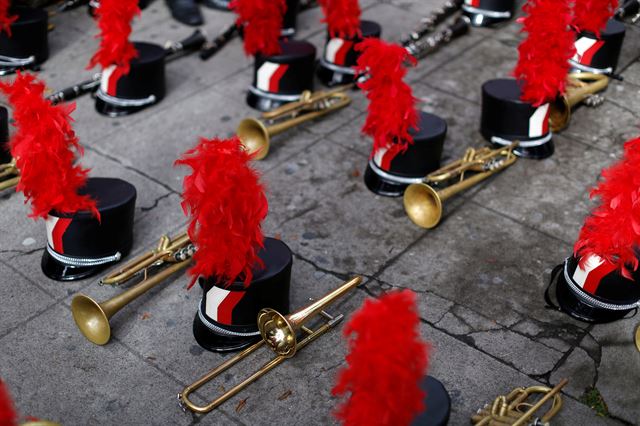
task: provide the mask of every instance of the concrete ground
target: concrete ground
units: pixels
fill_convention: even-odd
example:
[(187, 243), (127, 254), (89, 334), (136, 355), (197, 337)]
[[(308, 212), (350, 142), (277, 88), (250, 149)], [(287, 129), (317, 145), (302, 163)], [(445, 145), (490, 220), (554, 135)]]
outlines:
[[(640, 424), (640, 357), (631, 340), (638, 318), (597, 326), (583, 324), (545, 308), (542, 294), (552, 268), (572, 252), (572, 245), (589, 208), (588, 191), (604, 168), (620, 157), (624, 141), (637, 134), (640, 121), (640, 30), (629, 26), (620, 65), (625, 82), (614, 81), (606, 94), (606, 102), (597, 109), (578, 108), (568, 129), (555, 137), (556, 154), (545, 161), (520, 161), (500, 175), (446, 203), (444, 220), (436, 230), (424, 231), (414, 226), (404, 214), (401, 200), (378, 197), (367, 190), (362, 179), (372, 142), (358, 133), (365, 119), (366, 100), (357, 92), (352, 105), (334, 115), (296, 128), (276, 138), (268, 159), (256, 164), (268, 188), (270, 212), (265, 224), (266, 235), (278, 235), (293, 249), (292, 307), (301, 307), (357, 273), (365, 277), (365, 286), (331, 309), (349, 315), (367, 298), (395, 288), (410, 288), (418, 294), (422, 335), (433, 345), (429, 373), (445, 383), (453, 402), (450, 425), (464, 425), (479, 407), (517, 386), (557, 383), (563, 376), (571, 380), (564, 393), (565, 404), (554, 425)], [(45, 241), (44, 223), (30, 220), (21, 194), (4, 194), (1, 200), (0, 230), (0, 377), (7, 382), (21, 413), (73, 425), (263, 424), (316, 425), (335, 423), (331, 413), (339, 402), (330, 395), (336, 372), (344, 365), (345, 345), (338, 329), (328, 334), (215, 411), (205, 416), (182, 413), (175, 398), (180, 389), (226, 358), (200, 349), (190, 331), (200, 294), (198, 289), (186, 291), (187, 277), (181, 274), (126, 307), (112, 319), (113, 338), (104, 348), (88, 343), (75, 327), (69, 307), (72, 296), (80, 291), (104, 301), (122, 290), (97, 286), (97, 278), (67, 284), (46, 279), (39, 268)], [(139, 196), (136, 214), (134, 255), (149, 250), (163, 233), (175, 234), (185, 227), (180, 204), (181, 179), (186, 170), (172, 168), (173, 161), (200, 137), (229, 136), (243, 117), (257, 115), (243, 102), (253, 63), (244, 56), (238, 39), (206, 63), (193, 55), (167, 65), (168, 97), (157, 106), (126, 118), (110, 119), (96, 114), (90, 96), (78, 100), (74, 126), (86, 151), (82, 164), (93, 168), (91, 176), (117, 176), (136, 184)], [(410, 72), (409, 80), (424, 109), (444, 117), (449, 126), (443, 161), (455, 160), (469, 146), (486, 146), (479, 129), (481, 83), (489, 79), (509, 75), (516, 61), (520, 26), (514, 22), (501, 29), (477, 29), (426, 59)], [(95, 27), (84, 9), (51, 18), (57, 28), (50, 34), (51, 56), (40, 74), (52, 88), (62, 88), (88, 77), (85, 67), (96, 46)], [(364, 17), (381, 22), (386, 40), (397, 40), (442, 0), (361, 0)], [(134, 25), (134, 39), (159, 42), (186, 37), (192, 30), (172, 21), (162, 1), (156, 1)], [(270, 355), (264, 351), (196, 395), (206, 400), (261, 364)], [(299, 36), (322, 48), (325, 33), (319, 9), (299, 15)], [(608, 408), (608, 418), (598, 416), (583, 400), (586, 389), (596, 388)], [(212, 35), (234, 20), (231, 14), (206, 11), (206, 28)]]

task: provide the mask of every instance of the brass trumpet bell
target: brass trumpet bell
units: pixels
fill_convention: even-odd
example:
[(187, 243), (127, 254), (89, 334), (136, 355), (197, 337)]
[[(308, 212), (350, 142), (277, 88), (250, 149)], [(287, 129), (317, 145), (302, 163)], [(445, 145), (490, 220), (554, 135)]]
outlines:
[(15, 159), (12, 159), (12, 161), (4, 164), (0, 164), (0, 191), (15, 187), (18, 183), (20, 178), (19, 175), (19, 171), (16, 165)]
[[(443, 207), (443, 202), (456, 194), (473, 186), (513, 164), (517, 159), (513, 151), (518, 145), (517, 141), (508, 146), (492, 150), (488, 148), (477, 150), (469, 148), (462, 159), (456, 161), (426, 176), (423, 182), (409, 185), (405, 191), (403, 201), (405, 211), (414, 224), (425, 229), (431, 229), (438, 225), (442, 217)], [(437, 190), (432, 186), (458, 178), (457, 182), (443, 189)], [(469, 178), (465, 177), (466, 172), (477, 172)]]
[[(196, 381), (184, 388), (182, 392), (178, 394), (179, 403), (183, 410), (188, 410), (198, 413), (206, 413), (213, 410), (240, 392), (252, 383), (292, 356), (298, 351), (331, 329), (343, 319), (342, 315), (334, 317), (326, 313), (323, 309), (356, 287), (362, 282), (362, 278), (358, 276), (345, 283), (337, 289), (326, 295), (311, 305), (288, 316), (284, 316), (272, 309), (262, 309), (258, 316), (258, 327), (263, 339), (234, 356), (208, 372)], [(197, 405), (188, 398), (192, 393), (242, 360), (265, 344), (275, 352), (276, 356), (242, 381), (206, 405)], [(308, 328), (303, 324), (318, 313), (328, 320), (315, 330)], [(298, 341), (296, 333), (300, 330), (306, 335), (302, 340)]]
[(567, 82), (567, 89), (565, 95), (559, 98), (550, 105), (549, 123), (552, 131), (557, 132), (567, 127), (570, 121), (572, 108), (583, 101), (588, 106), (598, 106), (603, 102), (604, 98), (597, 94), (607, 88), (610, 78), (604, 74), (586, 73), (573, 73), (568, 75)]
[(254, 160), (262, 160), (268, 155), (270, 144), (270, 138), (300, 124), (320, 117), (345, 107), (351, 102), (351, 98), (345, 92), (354, 86), (349, 84), (331, 90), (314, 92), (306, 91), (302, 93), (299, 101), (289, 103), (271, 111), (262, 114), (260, 118), (247, 118), (242, 120), (237, 127), (236, 134), (248, 151), (255, 154)]

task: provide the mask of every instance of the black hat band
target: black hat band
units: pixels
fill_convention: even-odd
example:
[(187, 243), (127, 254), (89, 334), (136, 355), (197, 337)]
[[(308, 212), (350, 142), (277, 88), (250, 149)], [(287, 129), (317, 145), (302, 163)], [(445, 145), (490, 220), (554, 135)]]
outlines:
[(231, 325), (232, 321), (232, 312), (247, 292), (241, 291), (233, 291), (213, 285), (205, 294), (201, 300), (198, 311), (198, 315), (200, 319), (209, 329), (215, 333), (230, 336), (245, 337), (256, 336), (260, 334), (259, 331), (247, 331), (247, 329), (255, 329), (255, 326), (248, 327), (244, 326)]
[(323, 58), (322, 57), (319, 61), (320, 65), (332, 71), (341, 73), (345, 74), (356, 75), (356, 71), (351, 67), (345, 67), (341, 66), (328, 62)]
[[(552, 133), (550, 132), (545, 136), (541, 138), (524, 141), (519, 141), (518, 148), (531, 148), (544, 145), (549, 142), (552, 138)], [(499, 145), (508, 146), (512, 144), (517, 139), (511, 140), (506, 139), (496, 136), (491, 136), (491, 142)]]
[(640, 308), (640, 301), (632, 304), (615, 304), (603, 302), (591, 296), (570, 276), (568, 266), (569, 258), (566, 258), (564, 264), (564, 277), (570, 289), (581, 302), (591, 307), (615, 311), (622, 311)]
[(203, 325), (211, 331), (216, 334), (235, 337), (251, 337), (260, 335), (260, 331), (250, 332), (242, 332), (230, 330), (221, 325), (221, 324), (211, 320), (203, 313), (202, 308), (202, 301), (198, 310), (198, 316)]
[(399, 184), (408, 184), (421, 183), (424, 181), (424, 177), (404, 177), (392, 174), (386, 171), (381, 168), (375, 163), (374, 159), (369, 160), (369, 165), (373, 172), (382, 178)]
[(465, 12), (473, 14), (479, 14), (489, 18), (502, 19), (510, 19), (513, 14), (509, 11), (496, 11), (492, 10), (482, 9), (465, 4), (463, 3), (462, 8)]

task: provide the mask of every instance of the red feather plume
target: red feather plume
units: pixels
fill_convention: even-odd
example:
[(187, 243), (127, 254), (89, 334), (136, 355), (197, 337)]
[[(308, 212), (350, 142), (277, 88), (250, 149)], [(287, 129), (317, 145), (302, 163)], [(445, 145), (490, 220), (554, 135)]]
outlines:
[(18, 416), (13, 405), (9, 392), (4, 383), (0, 379), (0, 425), (5, 426), (18, 426)]
[(279, 42), (280, 35), (283, 23), (283, 17), (287, 9), (286, 0), (232, 0), (230, 6), (238, 16), (236, 23), (243, 31), (245, 54), (250, 55), (262, 54), (266, 56), (278, 54), (282, 51)]
[(614, 14), (618, 4), (618, 0), (576, 0), (576, 4), (574, 10), (574, 15), (573, 24), (580, 30), (591, 32), (599, 36), (601, 30), (605, 28), (608, 21)]
[(18, 15), (9, 16), (10, 0), (0, 0), (0, 32), (4, 31), (9, 36), (11, 36), (11, 24), (18, 19)]
[(7, 95), (9, 102), (13, 108), (13, 117), (17, 130), (10, 142), (10, 150), (20, 172), (20, 179), (16, 190), (23, 192), (27, 200), (31, 202), (32, 212), (30, 216), (46, 218), (49, 212), (53, 210), (62, 213), (74, 213), (81, 210), (90, 210), (99, 219), (95, 201), (87, 196), (78, 195), (78, 190), (85, 186), (89, 170), (74, 164), (77, 155), (82, 155), (83, 151), (72, 128), (70, 115), (75, 108), (75, 103), (54, 106), (50, 101), (44, 98), (45, 84), (39, 81), (32, 75), (19, 72), (13, 83), (0, 82), (0, 91)]
[(246, 286), (252, 281), (252, 267), (263, 265), (257, 254), (263, 246), (264, 237), (261, 228), (261, 223), (267, 215), (268, 205), (258, 173), (249, 166), (249, 162), (254, 156), (246, 151), (237, 137), (225, 140), (214, 139), (210, 140), (202, 138), (196, 147), (186, 152), (175, 164), (189, 166), (193, 172), (184, 178), (184, 186), (182, 206), (186, 214), (190, 215), (188, 235), (197, 248), (194, 258), (195, 264), (189, 271), (193, 279), (190, 288), (199, 276), (209, 277), (214, 276), (230, 285), (237, 279), (243, 279)]
[(419, 338), (419, 318), (415, 302), (415, 294), (409, 290), (390, 292), (377, 300), (367, 300), (359, 311), (355, 313), (344, 329), (344, 336), (349, 338), (349, 353), (346, 358), (348, 366), (340, 372), (332, 394), (337, 395), (351, 394), (346, 402), (337, 409), (336, 416), (344, 425), (397, 426), (408, 425), (420, 413), (425, 409), (424, 402), (425, 395), (419, 384), (426, 371), (428, 364), (428, 345)]
[(404, 63), (417, 64), (416, 59), (412, 56), (401, 46), (385, 42), (377, 38), (368, 38), (356, 45), (355, 49), (362, 52), (357, 61), (356, 72), (360, 75), (366, 74), (369, 78), (357, 85), (364, 90), (369, 101), (368, 115), (362, 132), (374, 138), (374, 152), (382, 148), (389, 148), (394, 147), (397, 153), (406, 151), (409, 145), (413, 143), (413, 139), (408, 130), (417, 127), (418, 119), (418, 114), (416, 110), (416, 100), (413, 95), (411, 87), (403, 81), (407, 71)]
[(360, 26), (360, 20), (361, 12), (358, 0), (320, 0), (319, 2), (322, 8), (325, 17), (322, 22), (327, 23), (329, 32), (332, 37), (353, 38), (361, 35)]
[(625, 143), (624, 155), (621, 161), (602, 172), (603, 179), (591, 192), (591, 197), (599, 197), (601, 203), (594, 210), (590, 216), (586, 219), (574, 248), (576, 255), (581, 257), (582, 263), (591, 255), (596, 255), (619, 268), (623, 276), (632, 280), (629, 267), (635, 271), (639, 264), (635, 251), (640, 245), (640, 137)]
[(570, 27), (572, 17), (570, 4), (570, 0), (529, 0), (522, 9), (527, 15), (522, 19), (523, 25), (523, 32), (527, 32), (528, 36), (519, 46), (519, 60), (514, 71), (515, 77), (520, 80), (523, 86), (522, 100), (535, 106), (539, 106), (553, 100), (559, 95), (564, 93), (569, 66), (568, 60), (574, 55), (575, 51), (574, 43), (575, 35)]
[(128, 74), (130, 67), (130, 61), (137, 56), (137, 52), (132, 42), (129, 41), (129, 37), (132, 31), (131, 22), (140, 12), (138, 4), (138, 0), (101, 0), (100, 5), (97, 11), (98, 26), (100, 30), (100, 45), (98, 51), (94, 54), (89, 63), (88, 68), (92, 68), (99, 64), (104, 68), (115, 64), (123, 75)]

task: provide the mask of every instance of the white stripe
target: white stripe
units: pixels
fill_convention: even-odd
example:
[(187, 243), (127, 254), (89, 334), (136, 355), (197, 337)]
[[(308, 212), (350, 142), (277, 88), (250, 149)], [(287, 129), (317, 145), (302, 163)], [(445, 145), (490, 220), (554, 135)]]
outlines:
[(543, 136), (544, 122), (547, 117), (547, 113), (549, 108), (549, 104), (545, 104), (537, 108), (535, 112), (531, 117), (529, 121), (529, 137), (539, 137)]
[(381, 168), (384, 156), (388, 149), (389, 148), (385, 147), (377, 150), (374, 154), (373, 158), (374, 162), (377, 166)]
[(206, 315), (215, 321), (218, 321), (218, 308), (228, 295), (229, 295), (230, 291), (213, 286), (207, 293), (206, 296), (206, 304), (205, 311)]
[(108, 93), (109, 80), (116, 68), (116, 65), (111, 65), (103, 70), (101, 78), (101, 82), (100, 86), (101, 90), (105, 93)]
[(576, 40), (575, 44), (576, 52), (572, 59), (575, 61), (580, 63), (585, 52), (591, 48), (598, 40), (592, 38), (586, 37), (581, 37)]
[(46, 226), (47, 238), (49, 246), (54, 247), (52, 234), (57, 223), (60, 218), (58, 217), (53, 216), (49, 215), (46, 220), (45, 222)]
[(325, 53), (325, 59), (331, 63), (335, 63), (336, 59), (336, 55), (345, 42), (342, 38), (333, 38), (326, 44)]
[(594, 255), (590, 255), (584, 263), (584, 269), (578, 264), (573, 276), (573, 280), (580, 288), (584, 288), (584, 285), (588, 277), (589, 273), (604, 263), (604, 260), (598, 256)]
[(257, 72), (257, 88), (265, 91), (269, 91), (270, 81), (275, 72), (277, 71), (280, 65), (276, 63), (268, 62), (264, 62), (260, 67)]

